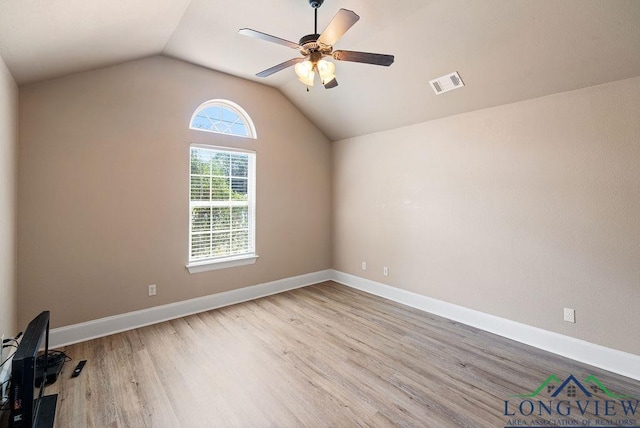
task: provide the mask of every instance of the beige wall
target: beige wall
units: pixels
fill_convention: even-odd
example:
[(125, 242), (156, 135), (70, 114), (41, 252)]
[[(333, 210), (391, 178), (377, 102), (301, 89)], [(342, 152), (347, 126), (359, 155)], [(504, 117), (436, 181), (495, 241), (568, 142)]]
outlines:
[(17, 263), (16, 226), (17, 204), (16, 200), (17, 172), (18, 88), (0, 56), (0, 335), (12, 336), (17, 333), (16, 281)]
[[(334, 268), (410, 291), (566, 335), (640, 355), (640, 147), (640, 77), (470, 113), (334, 143)], [(576, 325), (562, 322), (563, 306), (576, 309)], [(382, 277), (382, 266), (390, 267), (390, 276)], [(368, 271), (361, 271), (361, 261), (368, 261)]]
[[(632, 79), (475, 112), (333, 143), (333, 175), (330, 144), (277, 90), (163, 57), (155, 57), (23, 87), (20, 91), (20, 125), (18, 257), (18, 325), (23, 325), (40, 310), (51, 309), (53, 326), (67, 325), (324, 269), (329, 267), (474, 309), (640, 355), (640, 311), (640, 120), (640, 78)], [(188, 216), (188, 147), (191, 142), (254, 149), (258, 156), (257, 264), (249, 266), (191, 275), (186, 272)], [(2, 333), (15, 329), (15, 305), (5, 303), (15, 298), (15, 253), (12, 249), (15, 217), (15, 151), (17, 88), (0, 63), (0, 134), (1, 175), (0, 224), (7, 239), (0, 241)], [(247, 140), (187, 130), (189, 116), (202, 101), (224, 97), (240, 104), (254, 118), (259, 139)], [(576, 308), (577, 324), (562, 321), (562, 307)], [(158, 296), (147, 298), (147, 284), (158, 284)], [(382, 266), (390, 267), (390, 277), (382, 277)], [(361, 271), (360, 262), (367, 261), (368, 271)]]
[[(18, 246), (19, 322), (24, 323), (42, 309), (51, 309), (53, 327), (66, 325), (331, 268), (331, 148), (327, 139), (275, 89), (163, 57), (153, 57), (108, 68), (20, 87), (20, 146), (18, 204), (20, 213)], [(257, 229), (256, 246), (259, 260), (253, 265), (190, 275), (185, 268), (188, 252), (188, 173), (190, 142), (244, 148), (257, 151)], [(230, 99), (244, 108), (254, 121), (259, 139), (251, 140), (188, 130), (189, 117), (201, 103), (212, 98)], [(147, 285), (157, 283), (158, 295), (147, 297)]]

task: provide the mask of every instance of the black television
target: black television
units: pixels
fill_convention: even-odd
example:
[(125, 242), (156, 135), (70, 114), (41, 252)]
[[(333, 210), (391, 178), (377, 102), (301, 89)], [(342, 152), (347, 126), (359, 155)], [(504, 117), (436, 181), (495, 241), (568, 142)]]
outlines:
[(44, 311), (32, 320), (28, 325), (24, 333), (23, 338), (13, 356), (10, 382), (10, 426), (16, 428), (53, 427), (53, 422), (57, 400), (57, 395), (44, 395), (46, 373), (39, 379), (41, 383), (36, 383), (36, 364), (40, 350), (44, 352), (44, 365), (46, 369), (49, 344), (49, 333), (50, 311)]

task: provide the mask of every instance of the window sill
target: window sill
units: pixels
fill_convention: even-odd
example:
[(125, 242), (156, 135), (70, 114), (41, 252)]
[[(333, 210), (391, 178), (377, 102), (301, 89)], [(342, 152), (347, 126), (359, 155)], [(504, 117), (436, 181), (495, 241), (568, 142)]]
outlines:
[(244, 255), (240, 256), (223, 258), (219, 259), (196, 262), (186, 265), (189, 272), (191, 274), (221, 269), (236, 267), (245, 265), (254, 264), (258, 256), (254, 254)]

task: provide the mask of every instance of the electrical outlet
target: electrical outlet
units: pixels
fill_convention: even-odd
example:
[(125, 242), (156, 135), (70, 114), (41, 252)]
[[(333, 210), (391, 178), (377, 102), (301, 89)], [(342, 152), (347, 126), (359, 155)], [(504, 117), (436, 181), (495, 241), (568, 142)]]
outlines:
[(362, 270), (366, 270), (367, 268), (367, 264), (364, 260), (362, 263)]
[(388, 267), (383, 267), (383, 274), (384, 276), (388, 276), (389, 275), (389, 271)]
[(148, 295), (151, 296), (155, 296), (156, 294), (156, 284), (153, 284), (148, 286)]
[(564, 321), (572, 323), (575, 323), (575, 310), (573, 309), (568, 308), (564, 308)]

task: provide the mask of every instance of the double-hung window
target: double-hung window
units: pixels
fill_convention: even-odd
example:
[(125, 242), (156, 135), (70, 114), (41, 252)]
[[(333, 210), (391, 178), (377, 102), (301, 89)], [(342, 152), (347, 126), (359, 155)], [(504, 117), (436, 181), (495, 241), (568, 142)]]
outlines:
[(257, 257), (255, 253), (255, 179), (256, 157), (254, 152), (200, 145), (191, 145), (190, 150), (190, 200), (189, 263), (188, 268), (191, 273), (253, 263)]

